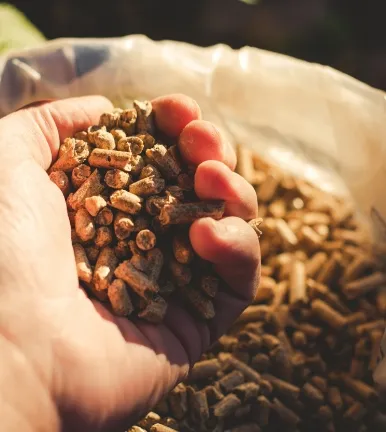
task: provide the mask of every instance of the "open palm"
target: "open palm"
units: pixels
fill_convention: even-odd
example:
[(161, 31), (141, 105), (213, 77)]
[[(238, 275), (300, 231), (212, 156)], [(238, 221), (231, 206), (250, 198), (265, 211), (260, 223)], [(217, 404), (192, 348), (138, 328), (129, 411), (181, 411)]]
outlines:
[[(61, 140), (97, 122), (100, 114), (113, 108), (106, 99), (96, 96), (40, 104), (26, 108), (0, 120), (0, 336), (9, 343), (36, 376), (43, 393), (48, 392), (39, 412), (30, 414), (43, 417), (45, 411), (52, 413), (41, 420), (41, 430), (52, 430), (77, 431), (122, 430), (147, 410), (188, 373), (190, 367), (217, 337), (221, 335), (246, 306), (253, 295), (259, 274), (259, 250), (257, 236), (244, 220), (256, 218), (257, 204), (253, 189), (234, 172), (235, 157), (231, 147), (211, 124), (200, 119), (200, 110), (195, 102), (181, 94), (155, 99), (154, 106), (158, 127), (169, 135), (179, 137), (180, 151), (186, 160), (198, 166), (195, 181), (196, 194), (202, 199), (222, 199), (226, 201), (226, 216), (221, 222), (203, 218), (192, 225), (190, 235), (194, 249), (203, 258), (212, 262), (227, 286), (215, 299), (216, 317), (209, 323), (198, 322), (177, 303), (171, 303), (164, 324), (157, 326), (115, 317), (100, 303), (89, 300), (79, 288), (70, 237), (70, 228), (64, 198), (45, 172), (55, 157)], [(37, 388), (24, 390), (31, 391), (31, 397), (37, 394)]]

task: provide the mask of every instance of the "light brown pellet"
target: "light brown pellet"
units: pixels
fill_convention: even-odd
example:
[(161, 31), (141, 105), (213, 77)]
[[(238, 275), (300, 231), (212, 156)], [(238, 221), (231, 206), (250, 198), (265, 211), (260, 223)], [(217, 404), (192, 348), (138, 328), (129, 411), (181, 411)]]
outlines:
[(246, 179), (250, 183), (254, 182), (255, 176), (255, 170), (252, 157), (252, 152), (247, 148), (243, 145), (239, 144), (236, 149), (237, 153), (237, 163), (236, 172)]
[(132, 217), (126, 213), (119, 211), (116, 215), (114, 219), (114, 230), (115, 234), (119, 241), (120, 240), (124, 240), (128, 238), (134, 230), (134, 222)]
[[(126, 134), (122, 129), (118, 128), (114, 128), (110, 130), (110, 132), (114, 138), (116, 145), (121, 139), (126, 138)], [(119, 121), (119, 115), (118, 118), (117, 125)]]
[(317, 232), (310, 227), (306, 226), (304, 226), (300, 228), (299, 236), (301, 240), (308, 250), (312, 251), (318, 249), (322, 241), (322, 239)]
[(99, 291), (107, 290), (114, 277), (114, 272), (117, 265), (118, 261), (113, 249), (110, 247), (106, 247), (101, 250), (96, 263), (94, 272), (93, 277), (93, 284), (96, 290)]
[(134, 109), (125, 109), (127, 110), (123, 110), (120, 114), (120, 118), (118, 122), (119, 127), (124, 130), (125, 133), (129, 136), (134, 134), (135, 132), (137, 116), (137, 111)]
[(328, 258), (328, 257), (327, 253), (323, 252), (316, 252), (306, 263), (306, 275), (311, 278), (313, 278), (317, 277), (318, 273), (323, 265), (325, 264)]
[(102, 209), (95, 218), (95, 221), (97, 225), (100, 225), (107, 226), (112, 224), (114, 216), (113, 213), (110, 208), (106, 207)]
[(294, 260), (291, 266), (289, 285), (289, 303), (295, 306), (307, 302), (307, 297), (306, 274), (305, 265), (302, 261)]
[(96, 229), (96, 233), (94, 243), (95, 241), (95, 245), (99, 248), (102, 248), (112, 243), (113, 239), (113, 236), (111, 228), (106, 226), (101, 226)]
[(284, 219), (277, 219), (276, 222), (276, 229), (279, 236), (285, 248), (291, 248), (295, 247), (298, 243), (298, 239), (294, 233), (289, 227), (287, 223)]
[(64, 139), (63, 144), (62, 142), (59, 148), (58, 157), (58, 158), (62, 157), (68, 150), (72, 148), (72, 150), (75, 146), (76, 141), (80, 139), (81, 141), (85, 141), (80, 136), (79, 139), (76, 135), (74, 138), (69, 137)]
[(120, 279), (116, 279), (108, 286), (108, 296), (113, 310), (115, 315), (120, 316), (129, 316), (133, 311), (133, 306), (129, 295), (127, 289), (127, 287), (124, 281)]
[(317, 276), (316, 281), (321, 283), (328, 284), (332, 281), (338, 276), (341, 269), (341, 262), (342, 256), (340, 252), (333, 252), (327, 262), (322, 266), (320, 271)]
[(105, 175), (104, 180), (107, 186), (113, 189), (123, 189), (127, 187), (131, 182), (131, 179), (129, 174), (119, 169), (111, 169), (107, 171)]
[(95, 237), (96, 232), (94, 220), (90, 214), (89, 214), (85, 208), (81, 208), (76, 212), (75, 219), (75, 227), (76, 233), (80, 239), (84, 242), (91, 240)]
[(155, 234), (151, 231), (147, 229), (139, 231), (136, 237), (136, 243), (139, 248), (144, 251), (148, 251), (154, 248), (156, 244), (156, 238)]
[(58, 171), (51, 172), (49, 176), (50, 180), (58, 187), (64, 196), (65, 197), (67, 197), (70, 192), (70, 183), (66, 173), (63, 171), (58, 170)]
[(100, 149), (110, 150), (114, 150), (116, 146), (115, 141), (115, 140), (112, 134), (106, 131), (106, 130), (101, 129), (93, 133), (93, 141), (96, 147)]
[(317, 317), (327, 325), (331, 327), (336, 330), (341, 330), (347, 327), (347, 319), (334, 309), (330, 307), (327, 303), (326, 303), (321, 300), (317, 299), (312, 301), (311, 306), (312, 310), (316, 317)]
[(74, 244), (73, 247), (76, 265), (78, 277), (83, 282), (90, 283), (92, 279), (92, 269), (87, 256), (84, 247), (79, 244)]
[(82, 164), (80, 164), (72, 170), (71, 177), (71, 181), (74, 188), (77, 189), (90, 177), (91, 173), (91, 169), (88, 165)]
[(86, 198), (99, 195), (103, 192), (104, 188), (103, 184), (101, 182), (101, 177), (98, 171), (94, 170), (92, 174), (86, 179), (76, 192), (68, 197), (68, 204), (72, 210), (77, 210), (85, 204)]
[(150, 164), (147, 164), (142, 170), (139, 178), (142, 179), (149, 177), (155, 177), (162, 178), (162, 176), (160, 172), (154, 165)]
[(64, 152), (50, 168), (49, 171), (51, 173), (55, 171), (62, 171), (67, 172), (71, 171), (76, 167), (86, 161), (89, 155), (89, 151), (87, 143), (83, 141), (78, 140), (74, 140), (74, 144), (70, 146), (66, 152)]
[(278, 188), (280, 183), (280, 179), (278, 175), (275, 173), (271, 173), (267, 175), (267, 176), (263, 183), (262, 183), (258, 189), (257, 194), (258, 200), (262, 202), (266, 202), (272, 199)]
[(107, 202), (105, 200), (102, 196), (98, 195), (99, 196), (93, 196), (85, 199), (85, 207), (91, 216), (96, 217), (99, 212), (104, 208), (107, 206)]
[(134, 176), (138, 176), (144, 167), (145, 166), (145, 162), (141, 155), (136, 155), (138, 156), (133, 156), (131, 160), (131, 170), (130, 174)]
[(125, 137), (118, 141), (117, 146), (117, 150), (127, 152), (132, 154), (133, 155), (139, 155), (142, 151), (144, 147), (144, 144), (141, 138), (134, 136), (130, 136), (132, 137)]
[(91, 153), (88, 160), (90, 165), (97, 168), (113, 169), (113, 168), (122, 170), (128, 172), (132, 171), (132, 165), (131, 163), (132, 157), (130, 153), (113, 150), (98, 149), (94, 149)]
[(139, 197), (125, 190), (117, 190), (110, 195), (111, 206), (117, 209), (132, 215), (136, 215), (141, 211), (142, 207), (142, 199)]

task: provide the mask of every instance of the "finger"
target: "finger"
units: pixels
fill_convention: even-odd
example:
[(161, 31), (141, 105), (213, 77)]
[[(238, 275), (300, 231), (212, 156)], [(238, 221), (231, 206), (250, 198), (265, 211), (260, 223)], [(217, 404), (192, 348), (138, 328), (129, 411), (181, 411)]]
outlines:
[(254, 188), (243, 178), (239, 175), (233, 172), (221, 162), (213, 161), (207, 161), (198, 166), (195, 176), (195, 191), (199, 198), (203, 200), (224, 200), (226, 203), (226, 209), (225, 214), (229, 216), (236, 216), (246, 220), (250, 220), (257, 217), (258, 207), (256, 195)]
[(179, 148), (184, 159), (189, 163), (194, 165), (198, 165), (207, 160), (216, 160), (224, 163), (234, 171), (236, 164), (236, 155), (230, 143), (222, 136), (220, 132), (212, 123), (201, 120), (196, 120), (191, 122), (182, 130), (179, 140)]
[(184, 307), (172, 298), (168, 302), (168, 307), (164, 322), (178, 339), (186, 351), (191, 367), (197, 361), (198, 361), (202, 353), (208, 349), (210, 342), (210, 336), (208, 328), (205, 322), (198, 321), (184, 309)]
[(215, 269), (219, 275), (238, 297), (249, 302), (254, 297), (260, 276), (260, 250), (257, 236), (253, 229), (245, 222), (238, 218), (233, 217), (229, 217), (218, 221), (208, 218), (200, 219), (194, 222), (190, 229), (190, 239), (193, 247), (198, 255), (214, 264)]
[[(11, 147), (20, 153), (20, 149), (33, 156), (38, 163), (45, 169), (47, 169), (57, 154), (60, 143), (65, 137), (73, 136), (76, 132), (98, 123), (100, 115), (106, 111), (111, 111), (112, 105), (106, 98), (99, 96), (87, 96), (89, 97), (74, 98), (45, 103), (35, 106), (22, 109), (0, 120), (0, 126), (2, 130), (13, 131), (0, 141), (6, 144), (11, 144)], [(30, 137), (27, 141), (25, 137)]]
[(213, 320), (208, 323), (210, 330), (211, 343), (212, 343), (222, 336), (241, 314), (250, 302), (245, 299), (235, 298), (235, 296), (225, 292), (219, 292), (213, 300), (215, 311), (215, 316)]
[(173, 137), (178, 137), (187, 124), (193, 121), (201, 118), (201, 111), (196, 101), (188, 96), (181, 94), (173, 94), (166, 96), (160, 97), (152, 101), (153, 108), (155, 112), (155, 117), (158, 128), (167, 135)]

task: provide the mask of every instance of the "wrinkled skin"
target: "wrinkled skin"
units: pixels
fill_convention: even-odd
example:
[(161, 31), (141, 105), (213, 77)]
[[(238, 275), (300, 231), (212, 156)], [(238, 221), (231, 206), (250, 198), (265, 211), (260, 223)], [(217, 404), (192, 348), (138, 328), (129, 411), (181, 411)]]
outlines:
[(89, 300), (79, 288), (70, 237), (70, 229), (64, 198), (45, 172), (57, 154), (61, 140), (97, 122), (101, 113), (112, 108), (110, 102), (100, 96), (41, 103), (23, 109), (0, 120), (0, 351), (0, 413), (4, 430), (43, 431), (123, 431), (188, 374), (189, 366), (198, 360), (203, 351), (226, 330), (247, 305), (254, 294), (259, 275), (259, 248), (256, 234), (245, 221), (257, 215), (257, 204), (254, 189), (233, 171), (236, 162), (233, 150), (213, 125), (202, 120), (200, 110), (194, 101), (183, 95), (172, 95), (154, 100), (157, 124), (165, 133), (179, 138), (180, 151), (186, 160), (198, 166), (195, 181), (196, 192), (203, 199), (226, 199), (226, 217), (220, 221), (204, 219), (195, 222), (189, 231), (193, 247), (200, 256), (214, 263), (218, 272), (228, 286), (215, 300), (216, 318), (210, 323), (198, 322), (177, 304), (170, 305), (164, 325), (156, 326), (114, 317), (98, 302)]

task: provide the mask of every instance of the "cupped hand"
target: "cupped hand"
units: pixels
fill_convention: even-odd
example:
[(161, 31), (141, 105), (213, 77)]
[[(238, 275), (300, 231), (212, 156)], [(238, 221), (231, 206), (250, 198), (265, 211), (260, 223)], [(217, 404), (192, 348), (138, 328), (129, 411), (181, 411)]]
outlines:
[[(8, 403), (21, 425), (27, 425), (30, 418), (38, 425), (34, 431), (122, 431), (153, 405), (170, 389), (187, 376), (190, 367), (210, 345), (229, 327), (253, 297), (259, 278), (259, 246), (256, 234), (245, 221), (257, 216), (257, 202), (253, 188), (233, 171), (236, 161), (234, 151), (211, 123), (201, 120), (200, 109), (194, 101), (184, 95), (172, 95), (153, 100), (158, 127), (168, 135), (178, 137), (181, 154), (189, 163), (198, 165), (195, 178), (196, 194), (203, 199), (220, 199), (226, 201), (226, 216), (220, 222), (209, 219), (197, 220), (191, 227), (190, 236), (194, 249), (202, 258), (211, 261), (227, 286), (215, 299), (216, 318), (207, 323), (197, 321), (177, 303), (171, 303), (164, 324), (157, 326), (115, 317), (99, 302), (88, 299), (78, 285), (65, 201), (60, 191), (49, 179), (46, 171), (57, 154), (60, 143), (64, 138), (97, 122), (101, 113), (112, 109), (110, 102), (101, 97), (88, 97), (41, 103), (21, 110), (0, 120), (0, 346), (8, 350), (20, 369), (28, 372), (28, 379), (19, 383), (19, 389), (31, 403), (19, 401), (17, 391), (9, 391), (10, 399)], [(6, 376), (0, 372), (0, 384), (9, 385)], [(39, 398), (38, 408), (34, 409), (31, 401)]]

